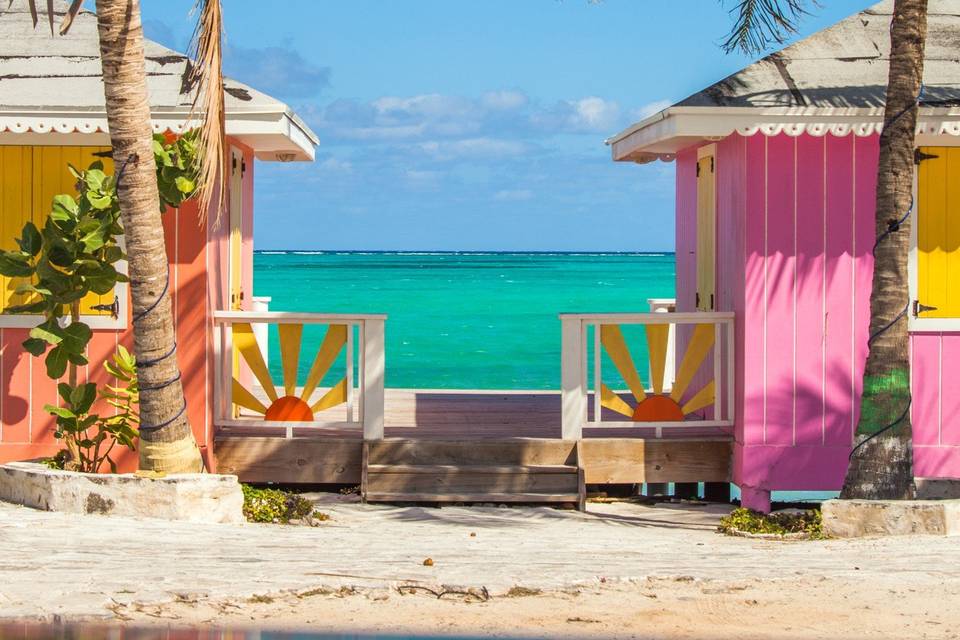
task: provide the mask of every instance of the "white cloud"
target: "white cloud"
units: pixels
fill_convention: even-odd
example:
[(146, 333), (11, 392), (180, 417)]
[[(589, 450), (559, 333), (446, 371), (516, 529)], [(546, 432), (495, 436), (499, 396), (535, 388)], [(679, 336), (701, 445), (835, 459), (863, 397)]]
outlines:
[(319, 163), (318, 166), (322, 171), (341, 173), (348, 173), (353, 170), (353, 166), (350, 161), (342, 160), (331, 156)]
[(492, 198), (499, 201), (527, 201), (532, 199), (534, 194), (530, 189), (508, 189), (497, 191)]
[(443, 141), (430, 141), (420, 144), (419, 148), (436, 159), (443, 160), (466, 158), (493, 158), (517, 156), (526, 153), (531, 146), (521, 141), (480, 137)]
[(647, 104), (631, 111), (630, 115), (632, 120), (636, 121), (640, 121), (671, 106), (673, 102), (666, 100), (659, 100)]
[(485, 107), (492, 110), (516, 110), (524, 107), (529, 103), (529, 99), (523, 92), (503, 90), (501, 91), (493, 91), (485, 93), (481, 98), (481, 104)]
[(591, 96), (572, 102), (573, 112), (569, 122), (570, 127), (575, 130), (592, 131), (604, 131), (617, 126), (621, 111), (618, 103), (605, 100), (599, 97)]

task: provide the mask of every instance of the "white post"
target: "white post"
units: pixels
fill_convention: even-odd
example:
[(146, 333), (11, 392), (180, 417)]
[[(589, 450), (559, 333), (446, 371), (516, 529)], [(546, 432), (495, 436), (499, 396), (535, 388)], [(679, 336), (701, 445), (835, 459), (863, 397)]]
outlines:
[(351, 322), (346, 325), (347, 336), (346, 339), (346, 369), (345, 376), (347, 380), (346, 391), (346, 422), (354, 422), (354, 376), (353, 372), (354, 350), (354, 326)]
[(214, 394), (213, 398), (214, 426), (216, 427), (219, 421), (225, 417), (225, 413), (223, 409), (224, 393), (223, 384), (224, 353), (223, 336), (223, 329), (220, 323), (214, 322), (213, 329), (214, 369)]
[[(269, 325), (265, 323), (254, 323), (252, 327), (254, 335), (259, 346), (263, 357), (264, 363), (269, 366), (269, 351), (268, 347), (269, 333)], [(254, 312), (269, 312), (269, 303), (273, 299), (268, 296), (256, 296), (251, 298), (251, 310)]]
[(724, 341), (723, 322), (715, 319), (714, 328), (714, 373), (715, 396), (714, 403), (714, 420), (722, 420), (724, 415), (724, 395), (726, 388), (727, 381), (722, 379), (722, 358), (723, 352), (722, 345)]
[(365, 319), (362, 325), (363, 348), (362, 379), (362, 406), (363, 434), (364, 440), (380, 440), (384, 438), (384, 387), (385, 365), (385, 337), (384, 320)]
[(582, 429), (586, 414), (587, 400), (584, 333), (582, 323), (579, 319), (561, 318), (562, 345), (561, 360), (561, 397), (562, 405), (561, 438), (565, 440), (580, 440), (582, 436)]
[[(670, 392), (675, 379), (675, 372), (676, 350), (675, 344), (676, 324), (669, 324), (668, 337), (663, 380), (664, 392)], [(664, 313), (674, 312), (676, 309), (676, 300), (671, 298), (648, 298), (648, 307), (651, 312)]]

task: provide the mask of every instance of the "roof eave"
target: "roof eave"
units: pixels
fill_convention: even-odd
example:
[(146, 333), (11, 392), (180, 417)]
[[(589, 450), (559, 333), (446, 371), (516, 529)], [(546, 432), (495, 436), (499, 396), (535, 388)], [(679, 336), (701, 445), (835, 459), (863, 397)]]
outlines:
[[(312, 161), (319, 141), (315, 133), (286, 105), (279, 103), (276, 108), (227, 111), (226, 133), (252, 149), (257, 158), (266, 161)], [(0, 109), (0, 132), (82, 134), (102, 133), (108, 131), (107, 117), (102, 109), (45, 106), (25, 108)], [(189, 126), (189, 109), (183, 108), (154, 109), (152, 111), (152, 125), (155, 132), (171, 131), (180, 133)]]
[[(624, 130), (605, 141), (610, 145), (614, 161), (648, 162), (656, 159), (671, 160), (677, 152), (698, 142), (722, 139), (738, 131), (748, 136), (761, 130), (768, 135), (783, 132), (793, 135), (809, 132), (815, 135), (823, 135), (828, 132), (843, 136), (851, 132), (859, 135), (870, 135), (880, 130), (883, 118), (883, 109), (879, 107), (861, 108), (759, 107), (678, 107), (674, 105)], [(960, 108), (952, 107), (922, 108), (918, 126), (918, 133), (959, 135), (960, 131)]]

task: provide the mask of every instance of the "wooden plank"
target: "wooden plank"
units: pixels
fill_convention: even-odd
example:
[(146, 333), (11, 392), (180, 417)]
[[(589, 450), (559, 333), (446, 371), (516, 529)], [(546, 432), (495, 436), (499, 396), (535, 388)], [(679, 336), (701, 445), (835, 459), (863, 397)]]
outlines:
[(218, 472), (237, 475), (242, 482), (311, 483), (322, 484), (357, 484), (361, 482), (362, 446), (361, 440), (315, 439), (293, 439), (262, 437), (241, 437), (220, 435), (214, 440)]
[(568, 494), (512, 493), (507, 494), (499, 493), (465, 493), (431, 494), (428, 498), (420, 494), (392, 493), (368, 494), (368, 501), (373, 502), (458, 502), (513, 503), (575, 503), (578, 495), (574, 493)]
[(573, 465), (432, 465), (420, 464), (416, 465), (404, 464), (368, 464), (367, 468), (369, 473), (419, 473), (423, 474), (438, 473), (453, 473), (458, 472), (478, 474), (566, 474), (571, 475), (577, 473), (577, 466)]
[(492, 474), (484, 472), (476, 473), (469, 471), (467, 467), (448, 472), (429, 473), (413, 472), (400, 472), (378, 473), (368, 467), (367, 494), (397, 493), (422, 494), (425, 501), (435, 494), (462, 494), (479, 493), (526, 494), (535, 493), (558, 494), (577, 494), (577, 473), (508, 473)]
[(521, 465), (564, 465), (575, 464), (575, 443), (569, 441), (540, 439), (518, 440), (492, 440), (488, 441), (466, 440), (394, 440), (370, 441), (370, 464), (434, 464), (473, 465), (498, 464)]
[(732, 441), (728, 439), (657, 440), (653, 439), (586, 439), (582, 444), (586, 484), (610, 484), (656, 482), (729, 482), (732, 456)]

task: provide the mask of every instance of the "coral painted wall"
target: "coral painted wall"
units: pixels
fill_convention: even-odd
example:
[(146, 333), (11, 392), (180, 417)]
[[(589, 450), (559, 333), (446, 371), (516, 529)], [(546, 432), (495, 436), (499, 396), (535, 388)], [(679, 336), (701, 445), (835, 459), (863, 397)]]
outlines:
[[(213, 375), (211, 310), (225, 305), (228, 271), (226, 267), (228, 225), (224, 222), (217, 224), (214, 215), (200, 222), (195, 204), (189, 202), (178, 210), (169, 210), (164, 216), (165, 238), (170, 264), (170, 292), (176, 327), (179, 363), (188, 406), (188, 417), (208, 464), (214, 461), (209, 452), (213, 439), (212, 409)], [(61, 448), (54, 436), (54, 421), (43, 409), (43, 404), (57, 404), (56, 383), (46, 377), (43, 362), (25, 353), (21, 345), (28, 333), (27, 329), (0, 328), (0, 462), (51, 455)], [(119, 343), (131, 348), (133, 332), (128, 328), (124, 330), (95, 330), (88, 351), (89, 365), (81, 370), (81, 379), (103, 383), (110, 382), (101, 364), (113, 354)], [(251, 150), (233, 143), (244, 150), (248, 170), (244, 180), (244, 261), (252, 265), (253, 157)], [(118, 457), (122, 471), (136, 469), (136, 454), (125, 451)], [(252, 279), (252, 267), (245, 265), (244, 280)], [(246, 291), (252, 290), (251, 282), (244, 282)], [(220, 220), (228, 220), (225, 213)]]

